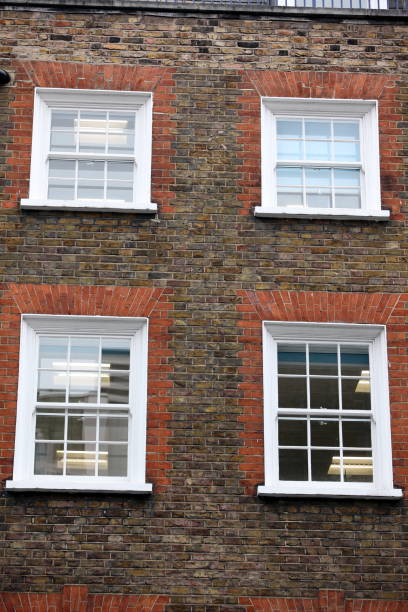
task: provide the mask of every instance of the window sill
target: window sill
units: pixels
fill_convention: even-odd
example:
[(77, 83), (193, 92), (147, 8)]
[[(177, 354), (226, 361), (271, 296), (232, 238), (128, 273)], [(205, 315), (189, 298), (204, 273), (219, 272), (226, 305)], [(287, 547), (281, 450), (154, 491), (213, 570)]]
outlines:
[(379, 210), (348, 209), (328, 209), (310, 208), (306, 209), (302, 207), (297, 208), (295, 207), (289, 209), (285, 208), (278, 208), (263, 206), (256, 206), (254, 210), (254, 215), (258, 217), (285, 218), (320, 219), (358, 220), (373, 221), (383, 221), (389, 219), (390, 211), (381, 209)]
[(148, 213), (153, 214), (157, 212), (157, 204), (148, 202), (144, 203), (112, 203), (103, 201), (99, 202), (76, 201), (44, 200), (22, 199), (20, 205), (22, 209), (45, 210), (53, 210), (82, 211), (87, 212), (91, 211), (104, 212), (109, 211), (123, 213)]
[(291, 497), (334, 498), (348, 498), (396, 500), (403, 498), (403, 493), (401, 489), (386, 489), (380, 490), (365, 486), (350, 487), (350, 486), (339, 489), (332, 486), (321, 486), (318, 484), (301, 488), (300, 486), (293, 487), (281, 483), (276, 487), (261, 485), (257, 487), (257, 496), (274, 497)]
[(29, 480), (10, 480), (6, 481), (6, 490), (15, 492), (24, 491), (36, 492), (47, 491), (60, 491), (69, 493), (84, 492), (106, 493), (147, 494), (152, 492), (152, 484), (148, 483), (131, 483), (128, 481), (120, 481), (110, 482), (104, 481), (92, 483), (73, 480), (68, 482), (55, 479), (37, 481)]

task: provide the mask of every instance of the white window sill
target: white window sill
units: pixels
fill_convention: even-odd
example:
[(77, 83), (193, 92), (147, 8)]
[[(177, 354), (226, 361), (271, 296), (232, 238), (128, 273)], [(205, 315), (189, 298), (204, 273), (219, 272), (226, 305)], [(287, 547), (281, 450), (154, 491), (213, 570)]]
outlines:
[(80, 201), (41, 200), (27, 199), (22, 199), (20, 205), (22, 209), (45, 210), (87, 211), (92, 211), (103, 212), (108, 211), (126, 213), (149, 213), (153, 214), (157, 212), (157, 204), (148, 202), (144, 203), (138, 203), (134, 202), (126, 203), (118, 203), (102, 201), (98, 202)]
[(388, 489), (382, 490), (367, 486), (363, 483), (355, 484), (357, 486), (347, 486), (340, 488), (314, 483), (309, 486), (296, 486), (280, 483), (276, 487), (264, 486), (266, 485), (258, 486), (257, 491), (257, 496), (283, 497), (344, 498), (381, 499), (401, 499), (403, 495), (402, 489)]
[(294, 207), (289, 208), (279, 207), (256, 206), (254, 210), (254, 215), (258, 217), (292, 218), (329, 219), (350, 220), (383, 221), (388, 219), (390, 215), (389, 210), (349, 209), (328, 209), (314, 208)]
[(152, 484), (148, 483), (131, 483), (125, 480), (121, 481), (116, 480), (113, 482), (106, 481), (108, 480), (93, 483), (88, 481), (84, 482), (76, 480), (61, 480), (52, 478), (48, 480), (42, 479), (40, 481), (32, 480), (10, 480), (6, 481), (6, 490), (11, 491), (29, 491), (33, 492), (50, 491), (63, 491), (68, 493), (83, 492), (142, 494), (152, 493)]

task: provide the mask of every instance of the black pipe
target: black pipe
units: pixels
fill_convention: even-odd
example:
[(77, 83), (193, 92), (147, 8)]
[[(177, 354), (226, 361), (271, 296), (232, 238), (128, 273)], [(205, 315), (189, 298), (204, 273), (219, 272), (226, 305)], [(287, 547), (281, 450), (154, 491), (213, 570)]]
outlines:
[(9, 83), (11, 79), (10, 75), (9, 74), (6, 70), (2, 69), (0, 69), (0, 85), (5, 85)]

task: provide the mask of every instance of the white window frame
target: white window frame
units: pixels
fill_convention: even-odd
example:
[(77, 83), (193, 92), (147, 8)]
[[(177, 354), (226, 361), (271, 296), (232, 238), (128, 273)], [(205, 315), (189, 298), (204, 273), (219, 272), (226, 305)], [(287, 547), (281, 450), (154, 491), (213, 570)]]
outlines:
[[(377, 100), (351, 100), (296, 98), (281, 98), (261, 97), (261, 145), (262, 167), (262, 206), (255, 206), (254, 215), (261, 217), (276, 217), (355, 219), (380, 221), (389, 218), (389, 211), (381, 209), (380, 175), (379, 164), (378, 107)], [(359, 119), (360, 123), (361, 161), (357, 165), (361, 167), (361, 208), (357, 209), (294, 207), (277, 207), (276, 169), (278, 164), (276, 152), (276, 120), (278, 116), (307, 118)], [(307, 165), (320, 166), (320, 162), (300, 163), (295, 165), (306, 167)], [(336, 162), (326, 162), (329, 167), (336, 167)]]
[[(151, 202), (152, 113), (152, 94), (143, 92), (68, 89), (56, 88), (36, 88), (34, 98), (31, 164), (29, 198), (21, 200), (21, 208), (46, 210), (52, 209), (112, 211), (121, 212), (152, 213), (157, 212), (157, 205)], [(48, 200), (48, 163), (51, 122), (51, 111), (58, 108), (77, 110), (91, 110), (136, 111), (135, 136), (135, 148), (134, 155), (120, 156), (100, 156), (91, 153), (73, 154), (74, 159), (119, 159), (134, 162), (134, 201), (117, 203), (103, 199), (98, 201), (64, 200)], [(64, 158), (70, 155), (59, 155)]]
[[(263, 369), (264, 391), (264, 452), (265, 484), (258, 486), (258, 496), (307, 497), (348, 497), (393, 499), (402, 497), (402, 490), (393, 488), (391, 440), (388, 388), (388, 373), (386, 328), (381, 325), (289, 322), (263, 321)], [(277, 378), (277, 342), (292, 341), (350, 342), (358, 344), (369, 343), (371, 380), (372, 415), (373, 483), (347, 482), (287, 481), (279, 480), (278, 447), (278, 401)], [(322, 416), (332, 414), (336, 411), (322, 409), (314, 410), (302, 411), (298, 418), (306, 414)]]
[[(148, 319), (127, 317), (43, 315), (28, 314), (22, 315), (21, 326), (19, 378), (13, 480), (6, 481), (6, 489), (11, 490), (24, 490), (37, 491), (44, 490), (85, 491), (140, 493), (148, 493), (152, 491), (152, 485), (146, 482), (145, 474), (146, 454), (147, 361), (148, 339)], [(39, 334), (76, 335), (83, 337), (88, 335), (123, 336), (130, 338), (131, 354), (129, 389), (129, 414), (128, 473), (127, 477), (110, 476), (72, 476), (34, 475), (34, 452), (37, 380), (37, 367)]]
[(388, 9), (388, 0), (368, 0), (367, 7), (360, 6), (358, 1), (357, 6), (353, 6), (353, 1), (351, 0), (347, 1), (343, 0), (337, 6), (335, 0), (314, 0), (309, 4), (306, 0), (302, 0), (299, 2), (296, 0), (277, 0), (277, 6), (294, 7), (307, 9), (311, 8), (313, 9), (356, 10)]

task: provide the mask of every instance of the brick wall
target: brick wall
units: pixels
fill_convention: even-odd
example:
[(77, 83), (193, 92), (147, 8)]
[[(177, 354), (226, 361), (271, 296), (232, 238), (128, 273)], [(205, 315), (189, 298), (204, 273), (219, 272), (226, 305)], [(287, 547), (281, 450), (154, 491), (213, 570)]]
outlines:
[[(2, 248), (0, 255), (2, 364), (0, 420), (2, 479), (8, 478), (12, 464), (18, 352), (19, 312), (86, 313), (149, 314), (151, 335), (149, 392), (148, 471), (155, 488), (152, 496), (129, 499), (126, 495), (2, 493), (0, 500), (2, 547), (0, 591), (17, 594), (3, 596), (5, 610), (33, 607), (42, 592), (59, 607), (63, 585), (80, 584), (88, 608), (143, 606), (141, 596), (154, 598), (168, 612), (214, 612), (286, 609), (359, 610), (404, 610), (408, 599), (406, 584), (406, 502), (258, 499), (254, 494), (255, 485), (262, 481), (262, 392), (260, 382), (260, 320), (271, 317), (372, 322), (381, 319), (389, 324), (395, 482), (404, 486), (408, 463), (406, 439), (407, 383), (406, 279), (407, 145), (406, 25), (404, 21), (259, 17), (110, 11), (10, 10), (0, 11), (0, 60), (15, 78), (10, 86), (0, 88), (0, 102), (5, 128), (0, 134), (0, 185)], [(159, 215), (21, 211), (17, 203), (28, 191), (33, 88), (37, 85), (154, 91), (153, 201), (159, 203)], [(383, 205), (392, 211), (391, 221), (380, 222), (254, 219), (251, 209), (260, 199), (259, 95), (299, 95), (313, 96), (378, 98), (380, 104)]]

